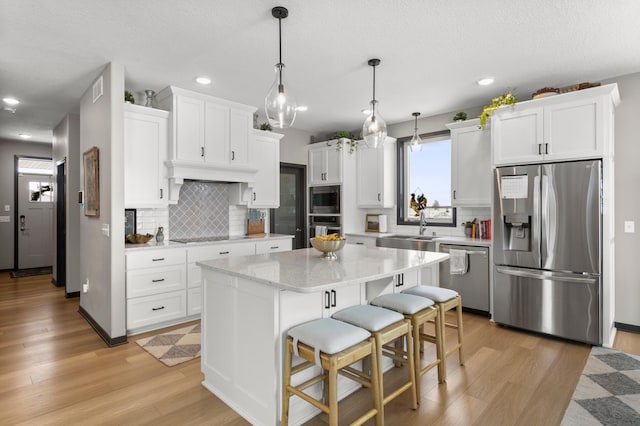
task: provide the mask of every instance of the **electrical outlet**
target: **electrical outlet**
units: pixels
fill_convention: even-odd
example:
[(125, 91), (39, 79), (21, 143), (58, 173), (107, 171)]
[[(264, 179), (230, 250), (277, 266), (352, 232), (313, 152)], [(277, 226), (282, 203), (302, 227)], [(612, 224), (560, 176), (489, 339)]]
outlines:
[(10, 221), (10, 216), (0, 216), (0, 222), (9, 223)]
[(110, 233), (110, 227), (108, 223), (104, 223), (103, 225), (102, 223), (102, 231), (103, 235), (109, 237)]
[(11, 210), (11, 206), (9, 205), (4, 205), (4, 210), (5, 212), (9, 212)]
[(624, 224), (624, 232), (627, 233), (634, 233), (635, 231), (635, 222), (633, 221), (625, 221)]
[(87, 279), (85, 283), (82, 284), (82, 289), (83, 293), (88, 293), (89, 289), (89, 280)]

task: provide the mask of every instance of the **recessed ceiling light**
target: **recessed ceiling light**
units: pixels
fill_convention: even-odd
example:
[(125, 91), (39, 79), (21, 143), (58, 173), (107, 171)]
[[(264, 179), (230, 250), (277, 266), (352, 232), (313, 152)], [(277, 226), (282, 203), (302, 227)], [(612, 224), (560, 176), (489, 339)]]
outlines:
[(300, 111), (303, 112), (308, 110), (308, 107), (304, 105), (301, 105), (296, 107), (296, 111)]
[(204, 85), (210, 85), (211, 83), (211, 79), (205, 76), (198, 76), (200, 77), (196, 77), (195, 81), (199, 84)]
[(367, 115), (371, 114), (371, 110), (366, 108), (364, 109), (362, 109), (361, 112), (363, 115)]
[(11, 113), (15, 113), (16, 112), (16, 108), (14, 108), (6, 106), (2, 108), (4, 109), (2, 110), (7, 111)]
[(483, 86), (485, 86), (490, 85), (494, 83), (494, 78), (492, 77), (484, 77), (478, 80), (477, 79), (477, 84)]
[(19, 133), (18, 136), (23, 139), (29, 139), (33, 136), (31, 134), (23, 133)]
[(14, 106), (20, 103), (21, 102), (17, 99), (12, 97), (5, 97), (4, 99), (3, 97), (3, 102), (7, 104), (7, 105)]

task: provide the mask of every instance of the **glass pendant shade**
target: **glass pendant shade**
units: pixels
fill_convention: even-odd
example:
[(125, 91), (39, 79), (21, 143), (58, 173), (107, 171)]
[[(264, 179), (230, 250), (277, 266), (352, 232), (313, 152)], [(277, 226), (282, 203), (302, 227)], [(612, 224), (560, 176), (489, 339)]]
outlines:
[(297, 106), (295, 99), (291, 93), (285, 90), (286, 86), (284, 76), (284, 64), (280, 63), (275, 66), (275, 80), (265, 98), (265, 110), (268, 120), (272, 127), (277, 128), (287, 128), (293, 125), (296, 116)]
[(422, 151), (422, 141), (420, 137), (415, 133), (410, 142), (410, 148), (411, 152), (418, 152)]
[(387, 128), (385, 120), (379, 114), (377, 106), (377, 101), (373, 100), (370, 104), (371, 113), (364, 122), (362, 130), (362, 136), (366, 146), (370, 148), (377, 148), (383, 145), (387, 136)]
[(420, 114), (419, 112), (415, 112), (411, 114), (415, 117), (414, 134), (409, 144), (409, 145), (411, 152), (420, 152), (422, 149), (422, 141), (418, 133), (417, 120), (417, 119)]

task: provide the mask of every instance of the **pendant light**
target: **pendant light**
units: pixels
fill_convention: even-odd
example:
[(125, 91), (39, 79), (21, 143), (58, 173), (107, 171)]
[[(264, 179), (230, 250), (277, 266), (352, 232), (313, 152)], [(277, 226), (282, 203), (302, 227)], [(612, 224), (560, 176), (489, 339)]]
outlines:
[(288, 10), (284, 7), (279, 6), (272, 9), (272, 16), (278, 20), (279, 24), (279, 61), (275, 66), (275, 71), (276, 75), (274, 83), (265, 98), (265, 112), (268, 120), (272, 127), (277, 128), (286, 128), (291, 127), (296, 117), (297, 107), (295, 99), (289, 91), (285, 91), (285, 83), (283, 74), (284, 66), (282, 62), (282, 41), (281, 20), (288, 17)]
[(387, 135), (387, 127), (385, 122), (378, 112), (377, 101), (375, 98), (375, 67), (380, 64), (380, 59), (370, 59), (367, 64), (373, 68), (373, 97), (370, 103), (370, 114), (364, 122), (362, 132), (362, 136), (366, 145), (371, 148), (377, 148), (383, 145)]
[(418, 116), (421, 114), (418, 112), (411, 113), (415, 118), (414, 134), (410, 142), (410, 148), (411, 152), (420, 152), (422, 149), (422, 141), (418, 134), (418, 129), (417, 122)]

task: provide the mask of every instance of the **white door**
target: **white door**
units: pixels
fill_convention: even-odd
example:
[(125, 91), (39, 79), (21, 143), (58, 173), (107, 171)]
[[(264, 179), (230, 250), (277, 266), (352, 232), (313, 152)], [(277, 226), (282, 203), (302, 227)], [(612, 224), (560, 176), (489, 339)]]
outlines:
[(53, 216), (54, 212), (53, 205), (54, 198), (53, 193), (53, 183), (51, 177), (46, 175), (39, 175), (21, 174), (18, 178), (18, 268), (21, 269), (51, 266), (53, 262)]

